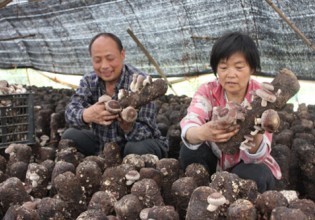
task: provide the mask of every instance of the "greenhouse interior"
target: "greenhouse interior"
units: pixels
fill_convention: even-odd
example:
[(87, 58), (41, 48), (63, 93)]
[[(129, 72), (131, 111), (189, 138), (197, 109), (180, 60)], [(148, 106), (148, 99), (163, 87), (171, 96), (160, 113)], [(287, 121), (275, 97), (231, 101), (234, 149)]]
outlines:
[(303, 0), (292, 1), (286, 0), (175, 0), (148, 1), (143, 0), (0, 0), (0, 208), (0, 218), (5, 220), (30, 219), (100, 220), (111, 219), (143, 220), (264, 219), (315, 219), (315, 100), (313, 91), (315, 84), (315, 2)]

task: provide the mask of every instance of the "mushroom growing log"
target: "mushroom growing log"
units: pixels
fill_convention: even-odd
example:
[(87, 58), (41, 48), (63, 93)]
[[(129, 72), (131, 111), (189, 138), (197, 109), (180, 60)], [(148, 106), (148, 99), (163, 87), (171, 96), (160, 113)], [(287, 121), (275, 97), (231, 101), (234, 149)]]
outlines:
[(4, 182), (0, 183), (0, 218), (2, 213), (6, 213), (10, 206), (15, 205), (20, 205), (24, 202), (30, 201), (31, 197), (26, 191), (22, 181), (19, 179), (15, 177), (11, 177), (4, 181)]
[(252, 131), (254, 130), (255, 122), (255, 118), (261, 118), (262, 113), (266, 110), (271, 109), (278, 111), (282, 109), (285, 105), (287, 101), (299, 91), (300, 87), (298, 80), (295, 74), (291, 71), (287, 69), (282, 69), (276, 76), (271, 83), (274, 87), (273, 91), (269, 92), (276, 96), (276, 100), (272, 100), (275, 102), (267, 102), (266, 106), (262, 106), (262, 98), (257, 95), (251, 104), (251, 108), (247, 109), (244, 120), (238, 122), (241, 128), (239, 132), (234, 136), (230, 138), (227, 142), (217, 143), (218, 146), (222, 152), (229, 154), (234, 154), (238, 151), (241, 144), (244, 140), (244, 136), (248, 135)]
[[(141, 106), (145, 105), (154, 100), (160, 97), (165, 94), (167, 90), (167, 86), (166, 82), (162, 79), (158, 79), (152, 82), (150, 75), (146, 79), (143, 75), (134, 74), (133, 79), (130, 85), (130, 92), (124, 89), (120, 89), (118, 95), (118, 100), (113, 100), (106, 94), (99, 97), (98, 101), (105, 104), (105, 109), (113, 114), (119, 114), (124, 121), (128, 123), (133, 123), (136, 119), (138, 115), (137, 111)], [(113, 122), (110, 121), (103, 125), (109, 125)]]
[(235, 201), (228, 207), (227, 212), (227, 219), (230, 220), (254, 220), (257, 218), (256, 209), (252, 202), (248, 201), (250, 200), (243, 199), (239, 199)]
[(115, 203), (114, 207), (116, 215), (118, 218), (119, 219), (131, 219), (138, 220), (140, 219), (139, 215), (143, 207), (141, 202), (136, 195), (130, 194), (126, 194), (128, 195), (125, 195), (119, 200)]
[(167, 90), (167, 86), (166, 82), (162, 79), (157, 79), (152, 82), (153, 83), (147, 84), (141, 89), (141, 90), (129, 93), (124, 96), (119, 100), (118, 100), (122, 108), (127, 108), (125, 107), (131, 106), (137, 109), (142, 106), (152, 101), (165, 94)]

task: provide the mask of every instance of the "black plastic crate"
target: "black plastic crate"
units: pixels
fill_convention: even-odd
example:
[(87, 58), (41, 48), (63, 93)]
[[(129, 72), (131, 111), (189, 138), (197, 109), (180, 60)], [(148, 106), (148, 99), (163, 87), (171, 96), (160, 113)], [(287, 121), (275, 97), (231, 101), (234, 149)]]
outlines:
[(12, 143), (16, 143), (35, 144), (35, 137), (34, 114), (34, 99), (33, 94), (24, 93), (22, 94), (18, 94), (0, 95), (0, 148), (5, 148)]

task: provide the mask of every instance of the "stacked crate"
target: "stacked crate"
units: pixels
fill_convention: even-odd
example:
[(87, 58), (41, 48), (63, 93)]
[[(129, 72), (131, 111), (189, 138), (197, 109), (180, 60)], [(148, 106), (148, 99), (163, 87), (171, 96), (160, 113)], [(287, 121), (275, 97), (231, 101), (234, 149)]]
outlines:
[(0, 95), (0, 148), (5, 148), (12, 143), (16, 143), (35, 144), (35, 137), (34, 114), (34, 101), (33, 94), (27, 93), (20, 94), (12, 94)]

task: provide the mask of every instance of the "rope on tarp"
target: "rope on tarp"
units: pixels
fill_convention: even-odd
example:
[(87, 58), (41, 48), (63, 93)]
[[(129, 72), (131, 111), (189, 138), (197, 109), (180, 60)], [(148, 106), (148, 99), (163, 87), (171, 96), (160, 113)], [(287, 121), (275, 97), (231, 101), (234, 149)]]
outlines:
[(157, 63), (144, 46), (140, 41), (135, 35), (132, 31), (131, 29), (127, 29), (128, 34), (131, 36), (131, 37), (137, 44), (144, 53), (148, 59), (155, 67), (157, 71), (160, 75), (165, 81), (172, 90), (173, 91), (175, 95), (177, 95), (176, 91), (173, 89), (172, 84), (169, 83), (167, 78), (163, 71), (162, 70)]
[(3, 8), (4, 7), (11, 2), (13, 1), (11, 0), (2, 0), (4, 1), (0, 1), (0, 8)]
[(315, 47), (313, 43), (296, 27), (294, 23), (290, 21), (282, 11), (270, 0), (266, 0), (266, 1), (279, 15), (295, 32), (296, 33), (298, 34), (307, 45), (315, 51)]
[(46, 78), (47, 78), (52, 81), (58, 83), (69, 87), (73, 89), (79, 88), (78, 87), (77, 85), (74, 85), (70, 83), (63, 81), (55, 77), (52, 77), (48, 76), (45, 74), (38, 71), (37, 72), (37, 73)]

